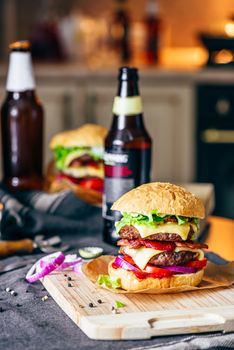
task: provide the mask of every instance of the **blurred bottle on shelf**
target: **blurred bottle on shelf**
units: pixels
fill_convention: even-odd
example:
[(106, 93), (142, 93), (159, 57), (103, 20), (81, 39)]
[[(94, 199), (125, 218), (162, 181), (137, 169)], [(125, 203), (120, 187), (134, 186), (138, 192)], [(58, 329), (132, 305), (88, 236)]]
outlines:
[(147, 64), (150, 65), (157, 63), (158, 63), (159, 57), (159, 45), (160, 25), (159, 10), (157, 1), (155, 0), (147, 0), (146, 15), (145, 21), (146, 31), (146, 38), (145, 55), (145, 59)]
[(129, 62), (131, 58), (132, 54), (131, 55), (130, 38), (130, 19), (129, 14), (127, 8), (127, 1), (125, 0), (115, 0), (116, 4), (116, 9), (114, 15), (111, 32), (113, 40), (113, 45), (120, 58), (120, 60), (124, 63)]
[(18, 41), (10, 45), (11, 50), (6, 87), (6, 97), (1, 109), (1, 126), (2, 148), (3, 170), (3, 182), (10, 190), (37, 189), (42, 189), (43, 181), (42, 169), (43, 149), (43, 110), (35, 92), (35, 84), (32, 64), (31, 60), (30, 45), (29, 41)]

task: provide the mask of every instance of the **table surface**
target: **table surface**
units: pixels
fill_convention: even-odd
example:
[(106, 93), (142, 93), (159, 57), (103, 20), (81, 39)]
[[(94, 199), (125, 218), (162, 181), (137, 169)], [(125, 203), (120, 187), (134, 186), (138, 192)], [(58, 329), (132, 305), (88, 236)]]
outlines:
[[(7, 273), (0, 275), (0, 301), (1, 311), (0, 320), (1, 338), (0, 349), (17, 350), (26, 348), (38, 350), (45, 349), (61, 349), (65, 350), (82, 349), (139, 349), (143, 347), (159, 346), (159, 344), (165, 344), (169, 342), (178, 342), (183, 339), (188, 338), (188, 336), (176, 336), (155, 338), (151, 340), (135, 341), (119, 341), (115, 342), (107, 341), (96, 341), (88, 339), (86, 335), (75, 325), (50, 297), (44, 303), (41, 298), (47, 294), (40, 282), (29, 285), (24, 279), (29, 266)], [(73, 235), (65, 235), (63, 239), (71, 245), (71, 251), (76, 253), (79, 247), (88, 246), (102, 246), (106, 254), (117, 254), (117, 249), (102, 242), (101, 229), (101, 219), (98, 217), (93, 217), (88, 227), (84, 222), (79, 232)], [(19, 257), (10, 257), (2, 261), (5, 263), (23, 259)], [(16, 291), (18, 296), (13, 296), (4, 290), (8, 287)], [(34, 255), (32, 256), (27, 256), (27, 259), (38, 259), (40, 255)], [(197, 339), (203, 335), (197, 335), (192, 338)], [(225, 339), (221, 335), (217, 339)], [(88, 229), (92, 224), (93, 230)]]

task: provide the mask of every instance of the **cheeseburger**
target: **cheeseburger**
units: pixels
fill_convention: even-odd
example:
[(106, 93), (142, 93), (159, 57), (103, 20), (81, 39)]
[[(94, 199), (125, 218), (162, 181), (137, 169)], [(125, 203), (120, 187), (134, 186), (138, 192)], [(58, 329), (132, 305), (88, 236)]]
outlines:
[(50, 147), (54, 154), (55, 160), (55, 166), (57, 171), (56, 180), (62, 179), (83, 187), (95, 190), (101, 192), (103, 191), (103, 187), (104, 167), (103, 163), (104, 141), (107, 131), (105, 128), (99, 125), (91, 124), (86, 124), (76, 130), (66, 131), (58, 134), (53, 137), (50, 144)]
[(109, 265), (109, 275), (120, 279), (122, 288), (131, 291), (153, 288), (165, 288), (187, 286), (196, 286), (201, 282), (207, 261), (204, 257), (204, 253), (202, 248), (207, 248), (207, 245), (194, 242), (199, 228), (199, 219), (204, 218), (205, 212), (202, 202), (191, 193), (179, 186), (168, 183), (156, 182), (142, 185), (126, 193), (113, 204), (112, 209), (122, 212), (122, 219), (116, 223), (116, 229), (121, 239), (117, 243), (120, 247), (119, 254)]

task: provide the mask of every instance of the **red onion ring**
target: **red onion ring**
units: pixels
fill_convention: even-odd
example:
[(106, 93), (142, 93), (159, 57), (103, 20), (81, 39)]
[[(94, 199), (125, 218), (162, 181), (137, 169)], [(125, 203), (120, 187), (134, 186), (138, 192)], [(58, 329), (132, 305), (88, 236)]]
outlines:
[(44, 258), (39, 259), (30, 269), (27, 274), (26, 277), (27, 282), (32, 283), (44, 277), (49, 274), (56, 269), (63, 263), (65, 259), (65, 255), (61, 252), (57, 252), (47, 256), (47, 257), (50, 261), (47, 262), (39, 271), (34, 273), (36, 270), (39, 265), (40, 267), (40, 263)]
[(161, 268), (169, 270), (175, 272), (183, 274), (187, 274), (194, 273), (198, 270), (197, 269), (192, 267), (176, 266), (160, 266)]
[(83, 262), (83, 261), (80, 263), (78, 263), (74, 265), (72, 270), (74, 270), (72, 271), (79, 274), (83, 274), (83, 273), (81, 269), (81, 266)]
[(69, 267), (75, 267), (76, 265), (80, 266), (83, 262), (83, 259), (82, 258), (78, 258), (72, 261), (66, 261), (67, 257), (66, 255), (65, 260), (65, 261), (60, 265), (58, 269), (60, 270), (65, 269)]
[(121, 256), (119, 256), (121, 255), (117, 256), (114, 262), (117, 266), (122, 268), (126, 270), (129, 270), (135, 272), (142, 272), (142, 271), (128, 262)]
[[(77, 258), (77, 255), (75, 254), (69, 254), (65, 256), (65, 260), (64, 261), (58, 268), (58, 270), (62, 270), (67, 268), (75, 266), (76, 264), (80, 264), (83, 263), (83, 259), (81, 258)], [(49, 256), (46, 256), (40, 260), (40, 267), (42, 268), (49, 262), (50, 262)]]

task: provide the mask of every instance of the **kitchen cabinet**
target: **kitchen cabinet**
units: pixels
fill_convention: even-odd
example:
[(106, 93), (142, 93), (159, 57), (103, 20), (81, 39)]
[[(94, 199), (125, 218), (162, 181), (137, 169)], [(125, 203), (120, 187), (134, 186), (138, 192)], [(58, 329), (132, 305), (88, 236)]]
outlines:
[(44, 155), (45, 163), (46, 165), (51, 158), (51, 154), (49, 150), (49, 144), (51, 139), (53, 135), (65, 129), (69, 129), (73, 128), (78, 127), (85, 122), (84, 117), (83, 109), (84, 103), (84, 99), (82, 99), (83, 94), (83, 90), (77, 86), (68, 81), (65, 85), (63, 81), (57, 84), (49, 84), (41, 83), (40, 79), (37, 85), (38, 95), (39, 96), (44, 108), (45, 117), (44, 136)]

